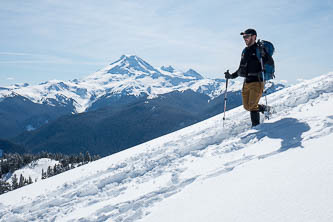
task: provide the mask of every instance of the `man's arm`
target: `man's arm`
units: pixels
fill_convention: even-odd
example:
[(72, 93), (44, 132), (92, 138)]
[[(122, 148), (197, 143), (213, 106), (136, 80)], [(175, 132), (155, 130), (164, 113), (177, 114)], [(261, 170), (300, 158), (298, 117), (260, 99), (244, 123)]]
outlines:
[(225, 74), (225, 78), (228, 79), (233, 79), (238, 77), (238, 72), (239, 68), (237, 71), (231, 74), (230, 74), (228, 69), (224, 74)]

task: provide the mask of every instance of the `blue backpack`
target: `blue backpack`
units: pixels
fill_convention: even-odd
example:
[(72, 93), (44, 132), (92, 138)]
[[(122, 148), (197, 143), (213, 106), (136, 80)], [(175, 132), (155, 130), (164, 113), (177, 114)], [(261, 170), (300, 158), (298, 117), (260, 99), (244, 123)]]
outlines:
[(267, 61), (263, 62), (264, 80), (265, 81), (275, 78), (274, 72), (275, 74), (275, 68), (274, 61), (272, 57), (273, 54), (275, 49), (272, 43), (268, 41), (262, 40), (258, 40), (257, 44), (258, 44), (259, 47), (257, 48), (256, 53), (259, 60), (260, 62), (262, 58), (263, 55), (264, 57), (266, 53), (267, 55)]

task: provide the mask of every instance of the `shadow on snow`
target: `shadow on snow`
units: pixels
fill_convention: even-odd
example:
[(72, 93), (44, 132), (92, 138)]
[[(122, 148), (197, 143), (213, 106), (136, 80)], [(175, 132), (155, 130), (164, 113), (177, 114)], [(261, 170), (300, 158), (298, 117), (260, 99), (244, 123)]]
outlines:
[(257, 132), (250, 134), (251, 135), (256, 136), (258, 140), (260, 140), (265, 137), (276, 139), (281, 139), (281, 147), (277, 150), (268, 154), (263, 155), (259, 156), (260, 159), (264, 158), (286, 151), (291, 148), (295, 148), (299, 147), (303, 148), (302, 143), (302, 134), (310, 130), (310, 128), (308, 124), (304, 122), (300, 122), (300, 121), (294, 118), (285, 118), (280, 120), (273, 123), (264, 123), (257, 127)]

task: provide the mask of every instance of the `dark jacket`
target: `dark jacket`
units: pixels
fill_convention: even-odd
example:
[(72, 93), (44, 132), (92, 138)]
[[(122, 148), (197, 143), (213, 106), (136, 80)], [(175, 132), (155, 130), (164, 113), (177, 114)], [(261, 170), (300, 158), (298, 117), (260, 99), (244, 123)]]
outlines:
[[(257, 43), (256, 43), (251, 46), (247, 47), (243, 50), (239, 68), (238, 69), (237, 71), (232, 74), (233, 78), (235, 78), (239, 76), (244, 77), (245, 77), (245, 81), (246, 83), (263, 81), (262, 80), (262, 78), (261, 74), (262, 70), (261, 66), (260, 61), (257, 56), (256, 51), (257, 47), (258, 47)], [(266, 55), (263, 55), (263, 62), (265, 63), (268, 59)]]

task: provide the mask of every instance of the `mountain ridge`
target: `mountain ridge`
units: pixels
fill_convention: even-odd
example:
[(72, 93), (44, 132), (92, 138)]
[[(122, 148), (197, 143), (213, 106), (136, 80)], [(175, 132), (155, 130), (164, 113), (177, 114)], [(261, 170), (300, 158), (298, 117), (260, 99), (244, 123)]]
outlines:
[(56, 99), (60, 96), (64, 98), (71, 98), (74, 100), (75, 112), (80, 113), (86, 111), (95, 102), (106, 94), (111, 94), (115, 96), (130, 95), (138, 96), (141, 94), (147, 94), (150, 99), (162, 94), (177, 90), (182, 91), (189, 89), (196, 91), (196, 89), (191, 87), (194, 83), (199, 84), (203, 87), (210, 86), (209, 92), (203, 92), (212, 97), (223, 88), (223, 80), (218, 81), (206, 79), (206, 81), (196, 82), (204, 79), (201, 75), (192, 69), (190, 69), (184, 73), (169, 66), (173, 69), (161, 68), (155, 68), (139, 57), (134, 55), (123, 55), (121, 58), (96, 72), (89, 75), (79, 80), (77, 79), (68, 81), (54, 80), (49, 81), (32, 86), (28, 85), (7, 87), (0, 91), (0, 98), (13, 96), (9, 92), (14, 92), (31, 100), (36, 103), (49, 103), (50, 99)]

